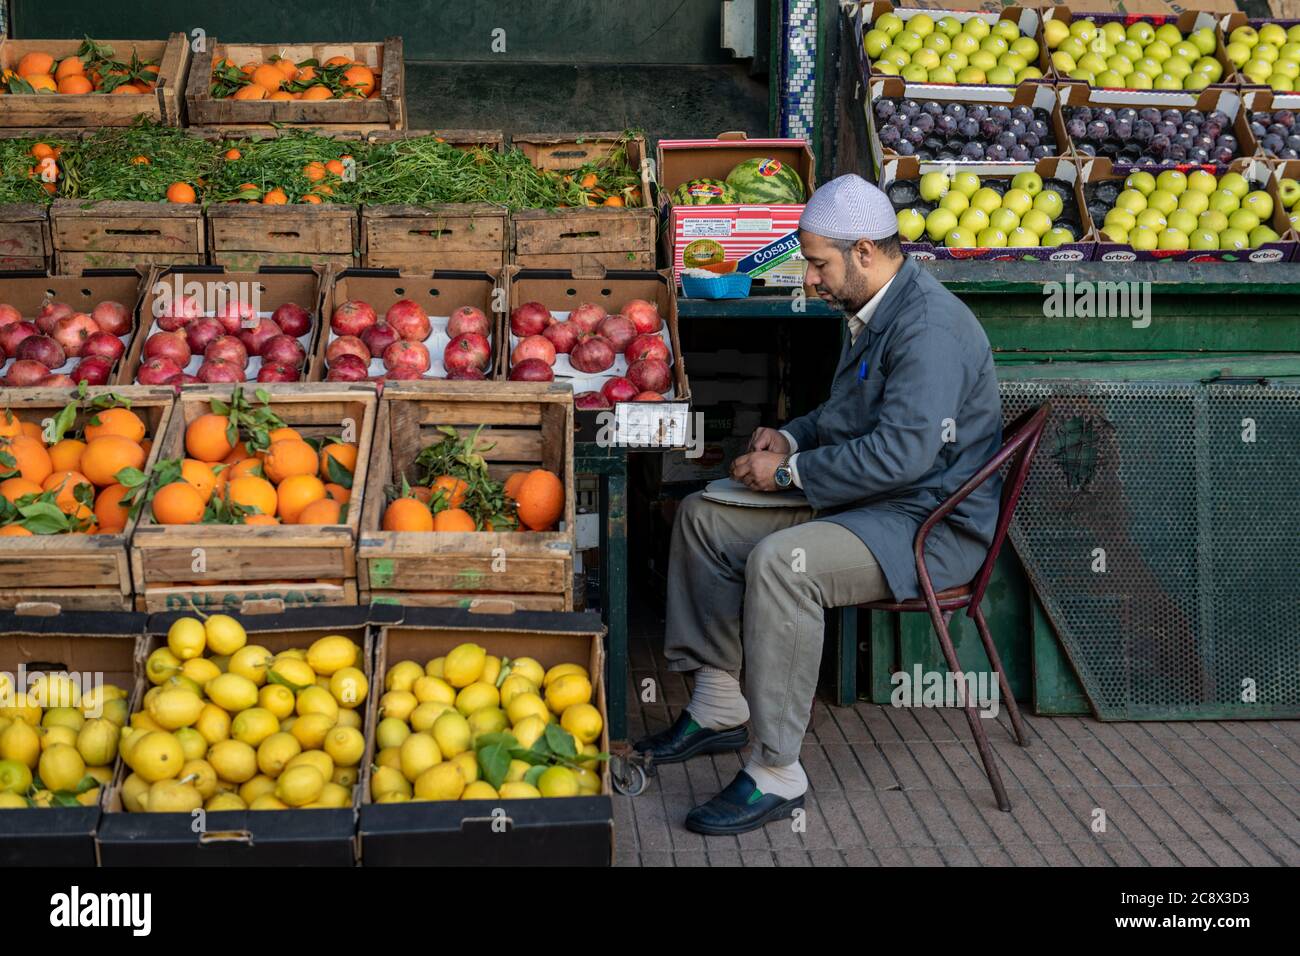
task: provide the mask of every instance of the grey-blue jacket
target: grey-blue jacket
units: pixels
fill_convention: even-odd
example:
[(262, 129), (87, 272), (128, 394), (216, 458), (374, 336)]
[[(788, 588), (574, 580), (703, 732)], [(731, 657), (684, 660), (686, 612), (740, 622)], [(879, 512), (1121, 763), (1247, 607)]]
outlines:
[[(816, 409), (784, 426), (798, 444), (798, 471), (802, 489), (819, 516), (852, 530), (874, 554), (896, 599), (916, 598), (920, 593), (913, 552), (916, 533), (928, 515), (995, 454), (1001, 444), (1001, 409), (991, 350), (985, 332), (968, 308), (909, 257), (855, 343), (846, 338), (828, 399)], [(987, 554), (999, 513), (1000, 481), (996, 476), (967, 498), (927, 539), (926, 562), (936, 590), (961, 585), (972, 579)]]

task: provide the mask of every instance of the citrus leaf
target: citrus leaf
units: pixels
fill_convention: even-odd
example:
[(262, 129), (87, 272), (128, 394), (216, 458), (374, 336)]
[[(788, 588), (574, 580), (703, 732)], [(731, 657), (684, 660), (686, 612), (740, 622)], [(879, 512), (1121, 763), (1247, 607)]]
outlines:
[(511, 760), (511, 751), (504, 742), (494, 742), (480, 748), (477, 753), (479, 765), (484, 777), (495, 789), (499, 789), (508, 774)]
[(556, 724), (548, 724), (544, 733), (545, 738), (552, 752), (559, 757), (572, 758), (578, 754), (578, 749), (575, 738), (567, 731)]
[(541, 777), (549, 768), (544, 765), (534, 765), (524, 775), (523, 781), (537, 788)]

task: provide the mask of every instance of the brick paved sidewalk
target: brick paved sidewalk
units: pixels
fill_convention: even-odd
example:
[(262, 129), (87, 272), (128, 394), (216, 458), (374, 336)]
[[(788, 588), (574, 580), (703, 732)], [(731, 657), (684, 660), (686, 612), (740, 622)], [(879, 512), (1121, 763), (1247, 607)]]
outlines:
[[(898, 709), (862, 703), (845, 709), (818, 700), (801, 758), (812, 782), (803, 833), (785, 821), (739, 837), (701, 837), (681, 826), (688, 809), (712, 797), (744, 763), (740, 754), (708, 756), (661, 768), (642, 796), (615, 798), (616, 866), (1000, 865), (1222, 865), (1300, 865), (1300, 721), (1103, 723), (1092, 719), (1026, 717), (1031, 739), (1027, 749), (1016, 746), (1004, 712), (989, 733), (1014, 808), (1010, 814), (998, 812), (963, 715), (955, 710)], [(665, 727), (690, 696), (684, 677), (660, 669), (661, 636), (633, 628), (629, 726), (631, 738)], [(656, 678), (663, 693), (656, 704), (640, 704), (639, 684), (646, 677)], [(1098, 809), (1105, 811), (1105, 832), (1092, 831)]]

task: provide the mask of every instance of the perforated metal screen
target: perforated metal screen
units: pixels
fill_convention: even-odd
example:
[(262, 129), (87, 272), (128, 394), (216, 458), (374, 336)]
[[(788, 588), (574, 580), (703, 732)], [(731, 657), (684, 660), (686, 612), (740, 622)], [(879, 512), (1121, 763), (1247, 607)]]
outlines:
[(1036, 381), (1001, 384), (1006, 422), (1051, 398), (1054, 408), (1009, 534), (1099, 716), (1104, 719), (1196, 719), (1300, 716), (1300, 387), (1280, 385), (1106, 383)]

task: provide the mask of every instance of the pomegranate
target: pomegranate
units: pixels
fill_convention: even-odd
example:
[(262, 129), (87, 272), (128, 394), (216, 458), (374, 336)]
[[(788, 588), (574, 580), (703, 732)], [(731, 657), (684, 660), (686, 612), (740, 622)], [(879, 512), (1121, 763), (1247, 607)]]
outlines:
[(182, 372), (181, 374), (173, 377), (165, 384), (182, 385), (192, 385), (201, 383), (197, 376)]
[(77, 357), (81, 355), (86, 341), (93, 335), (101, 331), (90, 315), (83, 313), (74, 313), (58, 320), (52, 333), (69, 357)]
[(351, 354), (345, 354), (339, 356), (335, 362), (331, 363), (331, 367), (340, 368), (357, 368), (363, 373), (368, 374), (370, 360)]
[(672, 387), (672, 380), (670, 368), (666, 362), (653, 358), (647, 358), (632, 363), (628, 371), (627, 377), (640, 393), (646, 391), (664, 393)]
[(657, 335), (647, 334), (640, 334), (627, 347), (624, 351), (624, 355), (630, 364), (642, 359), (652, 358), (667, 362), (669, 358), (669, 351), (662, 338)]
[(245, 381), (245, 371), (244, 367), (233, 362), (220, 359), (213, 359), (205, 358), (197, 373), (197, 377), (200, 382), (211, 384), (218, 383), (238, 383)]
[(63, 373), (47, 375), (38, 383), (40, 387), (47, 388), (75, 388), (77, 384), (70, 375)]
[(394, 328), (400, 337), (406, 341), (423, 342), (428, 338), (431, 332), (431, 325), (427, 312), (417, 303), (408, 299), (402, 299), (392, 305), (385, 314), (385, 321)]
[(236, 335), (242, 330), (255, 327), (259, 321), (251, 304), (237, 301), (229, 301), (216, 311), (215, 317), (221, 323), (227, 335)]
[(535, 358), (554, 366), (557, 349), (545, 335), (535, 335), (523, 338), (511, 353), (511, 363), (516, 364), (524, 359)]
[(219, 337), (233, 337), (233, 334), (228, 334), (221, 322), (214, 318), (204, 318), (193, 319), (184, 329), (187, 341), (193, 354), (203, 354), (211, 343)]
[(152, 335), (145, 341), (142, 355), (145, 359), (157, 357), (164, 357), (172, 360), (182, 370), (190, 361), (192, 354), (184, 333), (178, 332), (159, 332)]
[(103, 357), (91, 356), (82, 360), (71, 373), (71, 377), (76, 383), (84, 382), (88, 385), (102, 385), (107, 384), (112, 368), (112, 361)]
[(280, 305), (272, 314), (271, 318), (282, 330), (286, 334), (296, 338), (306, 335), (311, 328), (311, 317), (307, 310), (295, 303), (290, 302)]
[(570, 356), (571, 365), (578, 371), (590, 374), (603, 372), (613, 366), (615, 359), (615, 352), (608, 340), (593, 333), (585, 336), (574, 348)]
[(386, 381), (419, 380), (424, 377), (424, 373), (418, 367), (411, 365), (398, 365), (383, 375), (382, 379)]
[(638, 391), (637, 387), (627, 378), (620, 376), (615, 376), (606, 381), (601, 389), (601, 393), (606, 399), (611, 404), (633, 400)]
[(0, 303), (0, 329), (22, 321), (22, 316), (15, 307), (6, 303)]
[(271, 363), (262, 366), (257, 375), (257, 381), (262, 383), (295, 382), (299, 380), (301, 376), (299, 369), (290, 365)]
[(451, 341), (444, 350), (443, 359), (444, 368), (449, 372), (472, 366), (486, 372), (489, 365), (491, 353), (490, 344), (486, 338), (476, 333), (465, 333)]
[(164, 305), (162, 300), (156, 300), (154, 305), (155, 317), (160, 328), (165, 331), (175, 331), (185, 326), (190, 321), (203, 315), (202, 305), (196, 297), (187, 296), (177, 300), (168, 299)]
[(543, 330), (542, 334), (553, 346), (556, 353), (569, 354), (577, 343), (582, 331), (570, 321), (553, 323)]
[(101, 357), (107, 360), (110, 364), (116, 361), (123, 353), (125, 348), (120, 338), (106, 331), (102, 331), (89, 336), (82, 350), (82, 355), (86, 357)]
[(350, 300), (343, 303), (335, 309), (331, 322), (331, 330), (338, 336), (358, 336), (367, 328), (377, 322), (377, 316), (373, 308), (367, 303), (357, 300)]
[(613, 315), (605, 319), (597, 329), (597, 333), (608, 339), (616, 352), (623, 353), (638, 334), (635, 325), (627, 317), (620, 315)]
[(529, 302), (521, 305), (512, 310), (510, 321), (511, 332), (515, 335), (521, 337), (540, 334), (546, 326), (552, 324), (555, 320), (549, 309), (537, 302)]
[(48, 372), (63, 365), (68, 360), (61, 345), (53, 338), (43, 335), (35, 335), (24, 339), (14, 354), (17, 360), (30, 360), (38, 362), (45, 366)]
[(551, 381), (555, 378), (552, 367), (541, 360), (529, 358), (522, 361), (511, 369), (509, 377), (512, 381)]
[(90, 315), (99, 329), (117, 336), (128, 334), (132, 327), (132, 317), (126, 306), (119, 302), (110, 300), (106, 300), (97, 304), (93, 309)]
[(449, 380), (484, 380), (486, 377), (484, 371), (474, 366), (467, 366), (467, 367), (449, 372), (446, 377)]
[(448, 323), (447, 334), (451, 339), (467, 332), (474, 332), (486, 337), (490, 335), (491, 325), (490, 321), (482, 310), (473, 306), (462, 306), (453, 312)]
[(248, 353), (240, 339), (232, 335), (224, 335), (212, 340), (203, 353), (205, 362), (222, 361), (236, 365), (241, 371), (247, 368), (248, 362)]
[(360, 338), (371, 355), (381, 355), (392, 344), (402, 338), (394, 327), (385, 321), (379, 321), (362, 332)]
[(650, 391), (644, 391), (637, 394), (633, 400), (639, 402), (660, 402), (665, 401), (664, 396), (658, 392)]
[(74, 310), (68, 304), (57, 302), (46, 302), (36, 314), (36, 325), (43, 334), (51, 335), (59, 319), (72, 314)]
[(34, 322), (24, 320), (6, 326), (0, 330), (0, 346), (6, 355), (14, 355), (20, 343), (28, 337), (41, 334)]
[(350, 355), (359, 358), (364, 364), (371, 361), (372, 354), (360, 338), (353, 336), (342, 336), (331, 341), (327, 347), (326, 354), (327, 363), (332, 366), (342, 357)]
[(421, 343), (399, 340), (388, 347), (383, 354), (384, 367), (390, 372), (401, 366), (415, 368), (422, 374), (430, 369), (430, 357), (427, 348)]
[(571, 311), (568, 317), (568, 321), (573, 323), (583, 332), (594, 332), (607, 315), (606, 310), (597, 304), (584, 303)]
[(49, 368), (42, 363), (31, 360), (17, 360), (10, 366), (5, 381), (6, 385), (12, 387), (36, 386), (49, 376), (50, 372)]
[(261, 356), (264, 362), (301, 368), (306, 360), (306, 354), (300, 342), (296, 338), (285, 334), (270, 339), (263, 348)]
[(334, 381), (353, 382), (366, 380), (368, 373), (368, 366), (346, 362), (341, 364), (332, 366), (325, 377), (325, 381)]
[(646, 334), (658, 332), (662, 326), (662, 321), (656, 305), (642, 299), (633, 299), (624, 305), (621, 313), (633, 322), (639, 333)]
[(582, 410), (595, 410), (612, 408), (610, 403), (602, 393), (597, 391), (585, 391), (575, 395), (574, 400), (575, 409)]
[(164, 357), (149, 358), (141, 364), (137, 374), (137, 383), (147, 385), (153, 385), (166, 384), (183, 374), (182, 368), (172, 359)]
[(256, 355), (260, 356), (265, 345), (273, 338), (282, 334), (282, 330), (271, 319), (259, 319), (253, 327), (243, 328), (238, 333), (239, 338), (243, 343), (249, 355)]

